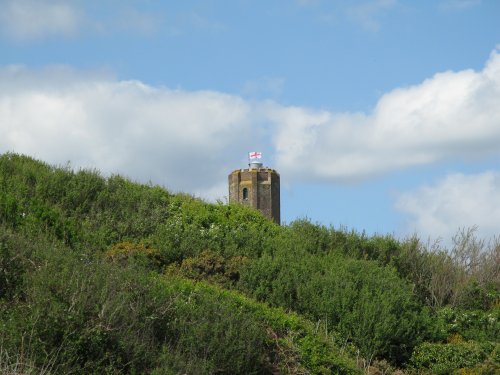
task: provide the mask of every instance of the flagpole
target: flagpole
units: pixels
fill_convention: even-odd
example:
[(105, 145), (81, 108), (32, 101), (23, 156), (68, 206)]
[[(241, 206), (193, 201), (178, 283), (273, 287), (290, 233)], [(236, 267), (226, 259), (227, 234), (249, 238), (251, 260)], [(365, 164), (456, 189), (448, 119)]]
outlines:
[(262, 167), (262, 162), (261, 164), (260, 159), (262, 158), (262, 154), (263, 153), (254, 151), (248, 153), (248, 161), (249, 169), (260, 168)]

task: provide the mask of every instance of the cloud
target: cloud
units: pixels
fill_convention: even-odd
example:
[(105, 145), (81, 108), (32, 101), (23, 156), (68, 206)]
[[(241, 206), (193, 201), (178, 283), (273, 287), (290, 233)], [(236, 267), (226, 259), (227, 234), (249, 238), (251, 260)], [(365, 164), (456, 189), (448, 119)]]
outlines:
[(0, 0), (0, 36), (20, 42), (25, 42), (52, 37), (73, 37), (84, 34), (96, 35), (129, 32), (148, 35), (160, 30), (163, 22), (163, 15), (150, 13), (138, 9), (128, 5), (106, 4), (101, 4), (99, 13), (92, 12), (90, 4), (76, 0), (71, 1), (53, 0)]
[(439, 8), (446, 11), (459, 11), (468, 9), (477, 6), (481, 5), (481, 0), (445, 0), (447, 1), (443, 1), (439, 4)]
[(178, 36), (185, 35), (191, 32), (218, 33), (225, 31), (227, 26), (217, 20), (195, 12), (191, 12), (189, 13), (174, 13), (169, 19), (167, 30), (167, 34), (171, 36)]
[(11, 151), (29, 154), (52, 163), (64, 163), (69, 160), (76, 166), (95, 167), (106, 173), (122, 173), (135, 179), (162, 184), (171, 189), (195, 193), (206, 198), (226, 196), (225, 183), (228, 172), (245, 164), (246, 152), (256, 149), (264, 151), (266, 158), (291, 183), (301, 180), (341, 183), (366, 180), (390, 172), (443, 161), (474, 160), (500, 154), (500, 53), (493, 51), (483, 70), (440, 73), (418, 85), (396, 89), (382, 96), (371, 113), (339, 113), (311, 108), (287, 106), (271, 101), (246, 100), (239, 96), (212, 91), (187, 91), (151, 86), (139, 81), (120, 81), (105, 72), (84, 72), (56, 66), (38, 70), (18, 66), (0, 67), (0, 152)]
[(285, 83), (285, 78), (276, 78), (264, 77), (259, 79), (253, 80), (249, 80), (245, 82), (241, 91), (244, 96), (255, 97), (261, 96), (272, 97), (278, 97), (282, 94)]
[(311, 109), (286, 107), (277, 105), (268, 109), (269, 119), (277, 125), (274, 136), (278, 166), (285, 174), (311, 179), (341, 182), (358, 181), (393, 171), (449, 160), (472, 160), (500, 153), (500, 129), (500, 53), (493, 51), (483, 70), (478, 72), (470, 70), (440, 73), (418, 85), (396, 89), (382, 96), (371, 113), (335, 113)]
[(358, 23), (364, 28), (369, 31), (376, 32), (380, 29), (380, 23), (379, 19), (381, 14), (386, 11), (392, 8), (397, 4), (397, 0), (371, 0), (355, 6), (351, 7), (348, 11), (348, 13), (352, 19), (353, 19)]
[(329, 1), (315, 0), (296, 0), (295, 2), (299, 8), (304, 9), (312, 10), (318, 20), (323, 23), (333, 25), (337, 24), (341, 19), (345, 18), (360, 27), (369, 32), (379, 32), (381, 25), (381, 19), (388, 11), (394, 9), (398, 4), (398, 0), (363, 0), (350, 3), (350, 2)]
[(123, 6), (125, 7), (114, 10), (112, 19), (106, 19), (98, 21), (87, 19), (87, 23), (90, 27), (101, 32), (106, 33), (121, 32), (128, 31), (145, 35), (150, 35), (160, 30), (164, 20), (161, 14), (155, 14), (142, 11), (128, 6)]
[(432, 186), (424, 186), (409, 192), (402, 193), (398, 196), (396, 204), (397, 209), (410, 216), (406, 227), (409, 232), (415, 231), (425, 237), (436, 239), (440, 237), (445, 241), (449, 241), (459, 228), (472, 228), (477, 225), (479, 229), (478, 235), (483, 238), (489, 238), (500, 235), (500, 229), (498, 225), (500, 218), (500, 171), (489, 171), (475, 175), (453, 174), (447, 176)]
[(30, 0), (5, 0), (0, 2), (2, 10), (0, 13), (0, 35), (17, 40), (27, 40), (38, 39), (54, 35), (73, 36), (81, 25), (81, 15), (74, 4), (62, 1)]
[(308, 6), (317, 5), (323, 0), (296, 0), (296, 3), (300, 6)]
[(190, 92), (149, 86), (137, 81), (117, 81), (99, 74), (81, 77), (80, 72), (57, 67), (46, 70), (34, 71), (21, 67), (10, 67), (0, 70), (0, 150), (4, 152), (10, 150), (35, 156), (51, 163), (61, 164), (70, 159), (73, 166), (94, 167), (106, 173), (121, 173), (144, 182), (150, 180), (176, 191), (194, 192), (206, 198), (220, 197), (226, 194), (219, 182), (226, 181), (228, 172), (240, 165), (239, 160), (251, 146), (250, 106), (238, 97), (210, 91)]

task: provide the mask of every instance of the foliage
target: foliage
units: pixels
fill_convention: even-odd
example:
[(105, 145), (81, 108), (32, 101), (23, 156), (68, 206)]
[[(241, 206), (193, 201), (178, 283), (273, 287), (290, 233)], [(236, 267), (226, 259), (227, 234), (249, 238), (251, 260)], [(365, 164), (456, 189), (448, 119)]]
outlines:
[(274, 304), (295, 310), (315, 320), (325, 320), (331, 329), (338, 330), (358, 347), (366, 358), (383, 357), (396, 362), (402, 362), (409, 356), (414, 345), (422, 339), (428, 317), (413, 299), (410, 287), (401, 281), (393, 270), (379, 267), (374, 262), (350, 259), (333, 254), (326, 255), (321, 257), (304, 254), (293, 254), (293, 248), (289, 248), (287, 253), (272, 258), (262, 257), (254, 261), (242, 271), (241, 284), (248, 293), (252, 293), (258, 299), (265, 299)]
[[(232, 315), (249, 314), (242, 321), (246, 321), (246, 325), (251, 324), (251, 320), (258, 316), (259, 325), (266, 329), (266, 339), (255, 347), (256, 343), (248, 343), (250, 351), (258, 353), (258, 348), (267, 346), (272, 350), (267, 359), (270, 369), (274, 368), (283, 369), (284, 362), (293, 367), (297, 367), (304, 363), (308, 372), (313, 373), (356, 373), (354, 362), (342, 353), (331, 340), (314, 333), (312, 324), (300, 317), (292, 314), (286, 314), (282, 309), (270, 308), (264, 304), (256, 302), (237, 293), (202, 283), (195, 283), (179, 280), (183, 287), (183, 293), (187, 293), (190, 300), (194, 299), (211, 297), (217, 301), (212, 310), (202, 308), (198, 310), (207, 320), (207, 327), (213, 328), (213, 317), (219, 315), (227, 307), (227, 313)], [(237, 354), (231, 353), (228, 358), (231, 363), (235, 363), (242, 351), (240, 347)], [(193, 340), (198, 340), (204, 336), (203, 330), (191, 336)], [(224, 325), (223, 329), (241, 329), (241, 327), (234, 325)], [(231, 339), (227, 346), (237, 346), (237, 341)], [(288, 353), (283, 354), (283, 347), (287, 348)], [(248, 336), (248, 332), (239, 332), (244, 336)], [(214, 347), (221, 344), (220, 341), (214, 343)], [(196, 330), (205, 329), (202, 327), (196, 327)], [(228, 348), (222, 348), (219, 350), (228, 350)]]
[[(496, 350), (494, 345), (487, 343), (480, 344), (471, 340), (470, 342), (459, 342), (440, 344), (442, 343), (423, 343), (416, 347), (411, 359), (411, 362), (414, 367), (420, 369), (426, 369), (430, 371), (434, 374), (447, 374), (451, 373), (455, 370), (462, 369), (479, 369), (483, 367), (484, 371), (486, 368), (500, 370), (500, 362), (492, 356), (498, 356), (498, 346)], [(497, 363), (491, 363), (492, 360)], [(484, 374), (489, 372), (480, 372)]]
[(466, 230), (460, 230), (454, 238), (454, 246), (450, 250), (442, 248), (438, 242), (424, 244), (417, 238), (412, 238), (404, 242), (400, 253), (391, 260), (402, 276), (414, 284), (417, 297), (424, 303), (438, 310), (447, 305), (464, 309), (488, 309), (495, 305), (500, 299), (500, 245), (497, 239), (486, 245), (484, 241), (478, 240), (475, 235), (476, 227)]
[[(11, 249), (19, 244), (19, 257), (28, 260), (23, 263), (25, 296), (22, 300), (8, 301), (3, 297), (0, 301), (0, 342), (5, 353), (17, 353), (23, 346), (29, 354), (30, 367), (42, 370), (49, 359), (53, 365), (50, 372), (59, 373), (145, 373), (149, 372), (176, 373), (183, 371), (208, 374), (216, 372), (229, 374), (270, 373), (292, 362), (297, 369), (304, 362), (309, 373), (325, 373), (321, 369), (333, 369), (340, 373), (356, 373), (354, 363), (339, 351), (334, 344), (314, 333), (311, 325), (297, 317), (290, 317), (281, 310), (272, 309), (235, 293), (202, 283), (195, 283), (174, 277), (152, 274), (136, 263), (108, 262), (89, 254), (73, 252), (63, 246), (52, 244), (43, 237), (27, 242), (6, 228), (0, 227), (4, 246)], [(289, 343), (289, 353), (296, 353), (294, 357), (283, 354), (281, 339), (284, 334), (296, 338)], [(125, 243), (113, 249), (128, 248)]]
[(449, 307), (444, 308), (437, 313), (437, 318), (442, 330), (444, 336), (449, 337), (453, 335), (459, 335), (463, 337), (467, 340), (473, 340), (492, 341), (497, 340), (500, 335), (500, 305), (488, 311), (474, 310), (465, 310), (453, 309)]
[(158, 250), (142, 243), (134, 243), (126, 241), (115, 244), (112, 246), (104, 253), (104, 257), (108, 260), (112, 262), (123, 266), (128, 265), (131, 263), (138, 263), (144, 267), (159, 271), (162, 264)]
[(240, 272), (242, 268), (248, 265), (249, 259), (244, 256), (237, 256), (226, 259), (222, 256), (209, 250), (205, 250), (197, 256), (185, 258), (180, 265), (173, 263), (168, 266), (165, 272), (172, 275), (178, 275), (198, 281), (203, 280), (223, 285), (230, 287), (239, 281), (240, 277)]
[(19, 257), (16, 249), (8, 245), (8, 235), (2, 233), (0, 240), (0, 299), (12, 300), (22, 292), (24, 270), (26, 266), (24, 260)]
[[(470, 371), (491, 371), (498, 363), (498, 352), (490, 348), (498, 344), (498, 303), (500, 296), (500, 247), (497, 240), (487, 244), (475, 238), (475, 228), (458, 232), (452, 249), (443, 249), (439, 243), (423, 243), (416, 237), (400, 241), (391, 236), (372, 235), (327, 227), (302, 219), (280, 227), (254, 210), (239, 205), (209, 204), (185, 194), (172, 194), (158, 186), (139, 184), (117, 175), (106, 178), (94, 170), (73, 171), (69, 165), (57, 168), (18, 154), (0, 154), (0, 350), (8, 366), (24, 363), (40, 371), (59, 373), (267, 373), (356, 373), (354, 357), (368, 369), (371, 363), (380, 372), (408, 365), (409, 357), (415, 369), (453, 371), (462, 365), (452, 357), (458, 352)], [(464, 341), (441, 343), (451, 337), (461, 337)]]

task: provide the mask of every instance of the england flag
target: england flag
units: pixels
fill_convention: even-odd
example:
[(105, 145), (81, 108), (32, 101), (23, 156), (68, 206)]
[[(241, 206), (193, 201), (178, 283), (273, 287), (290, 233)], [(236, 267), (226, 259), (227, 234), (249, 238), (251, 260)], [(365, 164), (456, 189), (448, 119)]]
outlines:
[(260, 152), (249, 152), (249, 154), (248, 155), (250, 160), (255, 159), (261, 159), (262, 155), (262, 153)]

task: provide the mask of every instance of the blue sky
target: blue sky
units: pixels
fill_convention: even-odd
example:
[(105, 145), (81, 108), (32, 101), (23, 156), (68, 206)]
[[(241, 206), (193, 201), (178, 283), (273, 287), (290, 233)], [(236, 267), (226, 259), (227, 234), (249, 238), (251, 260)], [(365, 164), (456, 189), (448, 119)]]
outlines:
[(234, 169), (245, 166), (247, 151), (263, 151), (265, 163), (281, 172), (282, 187), (282, 217), (285, 222), (304, 217), (328, 225), (403, 237), (416, 232), (424, 238), (449, 240), (458, 228), (477, 226), (479, 235), (487, 239), (500, 233), (500, 2), (495, 0), (451, 0), (419, 1), (385, 0), (340, 1), (314, 0), (264, 1), (96, 1), (0, 0), (0, 152), (11, 151), (27, 154), (54, 164), (70, 164), (75, 168), (97, 168), (107, 175), (118, 172), (138, 181), (163, 185), (173, 191), (185, 191), (209, 200), (227, 197), (227, 175)]

